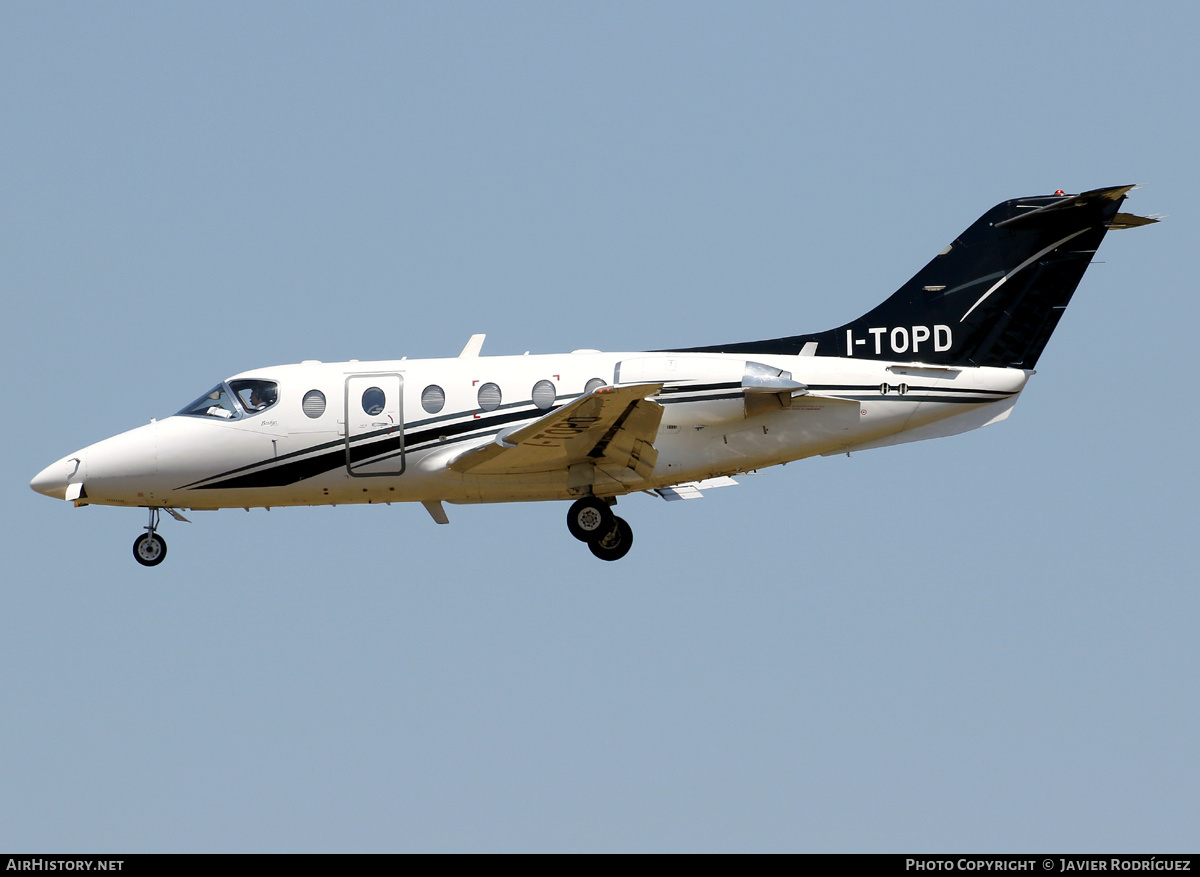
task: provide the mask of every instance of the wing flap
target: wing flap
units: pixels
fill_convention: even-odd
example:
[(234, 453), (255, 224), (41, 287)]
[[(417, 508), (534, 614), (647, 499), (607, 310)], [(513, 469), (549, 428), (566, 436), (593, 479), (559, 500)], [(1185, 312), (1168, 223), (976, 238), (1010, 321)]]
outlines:
[(713, 478), (679, 484), (663, 488), (658, 488), (654, 492), (667, 501), (675, 501), (701, 499), (705, 496), (701, 490), (731, 486), (735, 486), (739, 483), (733, 478), (726, 476), (719, 476)]

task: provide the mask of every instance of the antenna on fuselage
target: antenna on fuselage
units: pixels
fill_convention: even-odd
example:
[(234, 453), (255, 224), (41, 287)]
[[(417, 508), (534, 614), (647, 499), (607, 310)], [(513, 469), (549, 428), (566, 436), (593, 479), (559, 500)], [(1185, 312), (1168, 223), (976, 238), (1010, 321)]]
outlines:
[(459, 358), (471, 358), (478, 357), (487, 334), (473, 334), (470, 338), (459, 355)]

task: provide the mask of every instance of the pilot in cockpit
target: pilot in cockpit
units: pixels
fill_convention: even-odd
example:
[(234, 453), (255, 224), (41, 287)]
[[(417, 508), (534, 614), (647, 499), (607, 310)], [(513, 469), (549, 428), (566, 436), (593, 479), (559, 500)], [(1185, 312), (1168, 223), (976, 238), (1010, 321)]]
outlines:
[(273, 405), (276, 400), (276, 391), (274, 386), (266, 385), (257, 385), (252, 389), (248, 408), (252, 411), (261, 411)]

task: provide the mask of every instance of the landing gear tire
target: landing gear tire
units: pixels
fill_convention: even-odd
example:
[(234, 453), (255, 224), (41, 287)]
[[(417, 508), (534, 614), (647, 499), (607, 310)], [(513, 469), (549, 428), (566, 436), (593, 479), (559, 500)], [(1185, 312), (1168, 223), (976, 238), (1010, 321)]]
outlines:
[(138, 536), (133, 545), (133, 553), (136, 560), (143, 566), (151, 567), (160, 564), (165, 558), (167, 551), (166, 541), (155, 533), (148, 532)]
[(633, 536), (631, 527), (623, 518), (613, 516), (613, 527), (606, 536), (588, 543), (588, 547), (595, 556), (606, 561), (615, 561), (625, 556), (632, 546)]
[(571, 505), (567, 518), (567, 526), (572, 536), (581, 541), (590, 543), (600, 538), (612, 529), (615, 518), (608, 504), (598, 498), (589, 496), (579, 499)]

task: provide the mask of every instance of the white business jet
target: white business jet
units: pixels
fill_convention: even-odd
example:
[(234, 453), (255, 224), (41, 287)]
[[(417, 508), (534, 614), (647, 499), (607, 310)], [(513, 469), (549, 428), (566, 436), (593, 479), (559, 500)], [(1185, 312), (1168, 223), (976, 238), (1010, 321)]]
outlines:
[(76, 504), (146, 507), (150, 521), (132, 547), (137, 562), (150, 567), (162, 562), (168, 549), (158, 530), (160, 509), (183, 521), (182, 510), (360, 503), (421, 502), (438, 524), (449, 523), (443, 504), (568, 500), (567, 529), (603, 561), (623, 558), (633, 541), (630, 525), (611, 511), (620, 496), (643, 491), (671, 501), (699, 498), (705, 489), (735, 484), (731, 476), (790, 461), (957, 434), (1003, 420), (1012, 410), (1052, 332), (1107, 231), (1158, 221), (1117, 211), (1132, 186), (1009, 200), (989, 210), (886, 301), (859, 319), (829, 332), (667, 351), (610, 353), (587, 349), (556, 355), (481, 357), (484, 335), (474, 335), (457, 358), (333, 363), (309, 362), (247, 371), (221, 382), (176, 414), (83, 448), (46, 467), (30, 482), (34, 491)]

